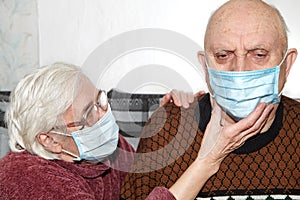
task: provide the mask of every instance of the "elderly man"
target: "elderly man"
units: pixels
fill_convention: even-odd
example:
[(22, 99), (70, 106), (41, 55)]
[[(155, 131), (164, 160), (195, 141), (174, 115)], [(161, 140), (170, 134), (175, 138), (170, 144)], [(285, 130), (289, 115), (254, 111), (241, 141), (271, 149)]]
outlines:
[[(205, 35), (205, 51), (199, 53), (199, 60), (205, 68), (207, 81), (210, 93), (198, 98), (198, 102), (191, 105), (187, 111), (181, 111), (173, 105), (169, 104), (155, 113), (144, 130), (145, 138), (141, 139), (137, 152), (142, 153), (148, 153), (138, 155), (132, 169), (133, 173), (129, 174), (126, 178), (121, 192), (124, 199), (143, 199), (154, 186), (168, 186), (173, 184), (183, 173), (196, 157), (200, 147), (204, 149), (214, 148), (214, 145), (200, 144), (210, 139), (203, 135), (204, 131), (214, 126), (215, 130), (223, 130), (228, 128), (237, 132), (241, 131), (241, 124), (257, 106), (261, 102), (275, 105), (266, 122), (261, 125), (259, 134), (249, 139), (244, 138), (243, 145), (228, 155), (220, 167), (219, 171), (208, 180), (198, 194), (198, 198), (229, 199), (300, 199), (299, 169), (300, 151), (299, 146), (300, 142), (300, 103), (281, 94), (291, 68), (297, 56), (297, 50), (293, 48), (288, 49), (287, 28), (283, 18), (277, 9), (260, 0), (231, 0), (220, 7), (210, 18)], [(214, 111), (219, 108), (223, 109), (219, 117), (219, 123), (210, 123), (214, 118)], [(141, 171), (141, 166), (152, 165), (149, 169)], [(252, 124), (242, 130), (245, 131), (251, 130)], [(173, 144), (173, 151), (167, 148), (168, 144)], [(196, 130), (197, 134), (190, 134)], [(190, 187), (191, 193), (194, 187)]]

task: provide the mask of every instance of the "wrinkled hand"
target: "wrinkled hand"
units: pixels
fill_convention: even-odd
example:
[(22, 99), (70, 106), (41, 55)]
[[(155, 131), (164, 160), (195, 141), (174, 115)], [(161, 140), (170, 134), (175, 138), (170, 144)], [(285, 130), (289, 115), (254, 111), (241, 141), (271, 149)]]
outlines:
[(162, 106), (171, 101), (172, 102), (177, 106), (185, 108), (188, 108), (191, 103), (193, 103), (195, 97), (199, 96), (205, 93), (204, 91), (197, 92), (194, 96), (191, 92), (187, 92), (176, 90), (171, 90), (171, 92), (167, 93), (162, 99), (160, 105)]
[(253, 112), (247, 117), (233, 124), (221, 125), (222, 116), (222, 112), (220, 107), (214, 102), (213, 108), (211, 119), (207, 126), (201, 146), (201, 148), (198, 154), (198, 159), (209, 159), (209, 162), (215, 164), (219, 167), (224, 158), (231, 152), (240, 147), (244, 144), (246, 140), (259, 133), (266, 122), (268, 117), (272, 110), (274, 106), (273, 104), (267, 105), (264, 103), (259, 104)]

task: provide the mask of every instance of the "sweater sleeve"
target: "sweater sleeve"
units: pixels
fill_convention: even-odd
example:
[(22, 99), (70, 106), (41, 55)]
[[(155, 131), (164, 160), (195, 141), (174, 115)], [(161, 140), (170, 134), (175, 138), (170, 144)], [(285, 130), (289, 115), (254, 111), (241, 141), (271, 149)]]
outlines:
[(147, 196), (146, 200), (176, 200), (176, 199), (173, 195), (167, 188), (163, 187), (155, 187), (149, 195)]

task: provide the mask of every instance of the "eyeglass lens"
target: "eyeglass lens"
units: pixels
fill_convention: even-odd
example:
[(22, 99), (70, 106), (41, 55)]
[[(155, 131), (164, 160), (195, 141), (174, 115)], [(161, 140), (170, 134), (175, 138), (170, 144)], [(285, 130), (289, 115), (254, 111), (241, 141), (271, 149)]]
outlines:
[(100, 90), (97, 101), (97, 104), (94, 104), (92, 109), (87, 113), (86, 118), (86, 123), (88, 126), (92, 126), (93, 125), (99, 120), (99, 116), (98, 112), (99, 106), (102, 110), (106, 111), (108, 107), (108, 100), (106, 92), (102, 90)]

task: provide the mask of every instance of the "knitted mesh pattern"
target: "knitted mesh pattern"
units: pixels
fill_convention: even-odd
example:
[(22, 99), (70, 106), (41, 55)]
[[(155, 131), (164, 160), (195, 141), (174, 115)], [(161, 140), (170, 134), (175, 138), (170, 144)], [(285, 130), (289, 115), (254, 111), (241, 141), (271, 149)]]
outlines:
[[(198, 195), (200, 197), (226, 196), (243, 195), (270, 195), (274, 194), (299, 195), (300, 191), (300, 171), (299, 173), (300, 165), (300, 103), (286, 97), (282, 97), (283, 111), (282, 126), (278, 127), (279, 133), (273, 140), (258, 150), (248, 153), (231, 153), (222, 163), (219, 171), (208, 180)], [(141, 139), (137, 152), (141, 152), (145, 154), (137, 154), (135, 158), (135, 162), (130, 173), (126, 177), (121, 190), (121, 197), (125, 199), (145, 199), (148, 194), (157, 186), (164, 186), (168, 188), (177, 180), (193, 161), (197, 157), (197, 153), (200, 147), (203, 133), (198, 127), (199, 115), (200, 117), (197, 101), (191, 105), (189, 109), (181, 109), (170, 103), (163, 108), (159, 108), (152, 116), (148, 122), (143, 132), (144, 138)], [(166, 148), (169, 144), (173, 148)]]

